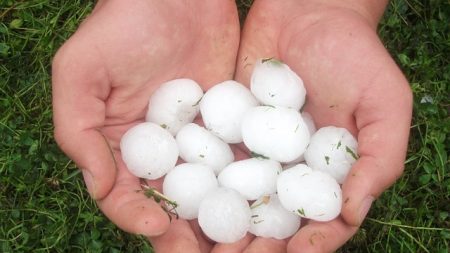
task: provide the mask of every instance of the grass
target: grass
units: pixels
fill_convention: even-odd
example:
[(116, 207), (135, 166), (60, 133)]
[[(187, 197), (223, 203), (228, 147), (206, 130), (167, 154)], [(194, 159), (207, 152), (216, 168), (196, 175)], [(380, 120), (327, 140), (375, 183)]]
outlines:
[[(84, 17), (93, 8), (93, 1), (81, 0), (34, 0), (22, 1), (2, 0), (0, 4), (0, 215), (0, 252), (152, 252), (151, 246), (142, 238), (122, 232), (104, 217), (87, 195), (81, 175), (75, 166), (58, 148), (53, 140), (51, 115), (50, 62), (56, 50), (75, 30)], [(405, 172), (401, 179), (376, 201), (359, 233), (342, 248), (340, 252), (448, 252), (450, 239), (450, 171), (448, 154), (450, 149), (450, 5), (448, 1), (393, 0), (390, 5), (380, 27), (380, 34), (386, 46), (409, 79), (414, 95), (414, 114)], [(237, 0), (241, 15), (245, 15), (251, 0)], [(423, 98), (430, 102), (422, 103)]]

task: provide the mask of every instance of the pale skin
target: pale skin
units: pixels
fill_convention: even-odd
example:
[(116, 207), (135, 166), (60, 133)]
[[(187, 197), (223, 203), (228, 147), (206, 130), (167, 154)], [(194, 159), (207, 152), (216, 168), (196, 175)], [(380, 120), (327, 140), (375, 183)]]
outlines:
[[(109, 219), (127, 232), (146, 235), (157, 252), (332, 252), (344, 244), (355, 232), (365, 217), (372, 202), (402, 174), (411, 119), (412, 97), (408, 83), (376, 35), (376, 27), (386, 5), (386, 1), (349, 1), (256, 0), (251, 9), (241, 36), (234, 1), (162, 1), (136, 0), (132, 5), (123, 0), (105, 0), (98, 3), (92, 14), (58, 52), (55, 58), (53, 68), (54, 119), (56, 140), (65, 153), (75, 161), (82, 170), (89, 192)], [(347, 128), (358, 138), (360, 159), (353, 167), (343, 186), (343, 208), (341, 217), (326, 223), (310, 223), (300, 229), (298, 233), (288, 240), (257, 238), (249, 235), (237, 243), (228, 245), (214, 244), (203, 236), (195, 221), (169, 220), (167, 214), (155, 203), (136, 190), (140, 189), (139, 180), (128, 172), (120, 157), (118, 145), (121, 136), (130, 126), (143, 121), (149, 97), (161, 82), (181, 77), (192, 78), (201, 84), (204, 90), (221, 81), (234, 78), (248, 85), (253, 63), (260, 57), (275, 57), (285, 62), (303, 78), (308, 94), (306, 109), (312, 115), (318, 126), (333, 125)], [(158, 188), (161, 181), (148, 182)]]

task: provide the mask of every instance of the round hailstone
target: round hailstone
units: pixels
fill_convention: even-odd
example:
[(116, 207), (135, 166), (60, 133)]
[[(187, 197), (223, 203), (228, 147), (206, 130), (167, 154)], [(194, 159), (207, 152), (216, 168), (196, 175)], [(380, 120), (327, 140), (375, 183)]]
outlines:
[(162, 177), (171, 169), (175, 166), (179, 154), (177, 144), (174, 138), (169, 132), (158, 125), (150, 122), (144, 122), (146, 123), (141, 123), (129, 129), (123, 136), (120, 143), (120, 147), (123, 160), (131, 173), (138, 177), (149, 179), (156, 179)]
[(307, 166), (301, 164), (284, 171), (279, 175), (277, 182), (277, 190), (279, 199), (284, 208), (290, 211), (294, 212), (300, 216), (318, 221), (329, 221), (337, 217), (341, 211), (342, 199), (342, 193), (339, 185), (334, 178), (327, 174), (317, 170), (313, 170)]
[(251, 108), (258, 105), (258, 102), (247, 88), (238, 82), (232, 80), (228, 80), (214, 86), (206, 92), (200, 103), (200, 109), (203, 121), (206, 128), (226, 142), (229, 143), (238, 143), (242, 142), (241, 129), (242, 118), (247, 111)]
[(225, 167), (219, 175), (218, 180), (221, 186), (233, 189), (237, 191), (241, 194), (248, 200), (255, 200), (261, 196), (265, 195), (269, 195), (276, 192), (276, 181), (278, 176), (282, 169), (280, 163), (273, 160), (258, 158), (252, 158), (235, 162), (234, 162)]
[(324, 171), (336, 179), (338, 183), (342, 184), (355, 161), (358, 159), (357, 151), (357, 141), (346, 128), (340, 128), (332, 126), (320, 128), (311, 138), (310, 143), (305, 153), (305, 159), (308, 166), (316, 170)]
[(200, 203), (207, 194), (218, 187), (218, 182), (211, 168), (200, 164), (186, 163), (177, 166), (168, 173), (165, 178), (163, 184), (163, 194), (177, 203), (176, 211), (181, 218), (186, 219), (194, 219), (198, 217), (198, 211)]
[(177, 134), (176, 139), (179, 148), (180, 156), (184, 161), (192, 163), (201, 163), (210, 166), (214, 171), (217, 174), (227, 165), (234, 161), (234, 155), (229, 145), (213, 134), (204, 128), (193, 123), (189, 123), (182, 128)]
[(205, 234), (211, 239), (220, 243), (233, 243), (243, 238), (246, 234), (250, 227), (251, 211), (248, 203), (245, 198), (233, 189), (223, 188), (218, 188), (206, 196), (203, 200), (200, 205), (198, 219), (199, 224)]
[(153, 122), (168, 130), (172, 135), (176, 134), (182, 126), (193, 121), (199, 111), (199, 102), (203, 95), (203, 92), (201, 88), (195, 81), (188, 79), (176, 79), (162, 84), (152, 95), (149, 101), (149, 109), (146, 115), (146, 121)]
[(251, 78), (251, 91), (262, 104), (291, 108), (298, 111), (303, 105), (305, 101), (306, 91), (303, 82), (300, 77), (285, 64), (275, 59), (271, 58), (271, 59), (261, 59), (256, 62)]
[[(310, 136), (312, 136), (316, 131), (316, 129), (315, 124), (311, 115), (307, 112), (302, 112), (301, 115), (308, 129)], [(305, 161), (304, 154), (302, 154), (302, 155), (293, 161), (290, 162), (284, 165), (283, 168), (289, 168), (294, 166)]]
[(299, 216), (285, 209), (281, 204), (276, 194), (272, 194), (274, 195), (262, 197), (252, 204), (251, 208), (252, 212), (252, 218), (249, 232), (255, 235), (268, 238), (283, 239), (287, 238), (295, 234), (298, 230), (300, 226), (301, 220)]
[(311, 114), (305, 111), (300, 113), (304, 121), (307, 126), (308, 129), (311, 136), (317, 131), (317, 129), (314, 122)]
[(245, 145), (253, 152), (258, 154), (280, 162), (288, 163), (300, 157), (304, 152), (309, 142), (310, 137), (308, 129), (299, 112), (295, 110), (282, 107), (266, 106), (260, 106), (252, 109), (246, 114), (242, 123), (242, 135)]

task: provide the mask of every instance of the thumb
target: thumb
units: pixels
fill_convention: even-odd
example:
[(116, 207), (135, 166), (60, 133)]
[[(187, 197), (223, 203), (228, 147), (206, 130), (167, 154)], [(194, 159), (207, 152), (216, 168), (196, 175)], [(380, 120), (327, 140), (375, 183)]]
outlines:
[(116, 169), (114, 156), (106, 137), (98, 130), (104, 125), (105, 113), (105, 100), (109, 92), (109, 86), (106, 72), (99, 61), (100, 59), (95, 52), (87, 52), (92, 50), (82, 46), (71, 38), (58, 52), (53, 62), (52, 77), (53, 109), (53, 116), (55, 128), (54, 132), (56, 141), (62, 150), (82, 169), (87, 188), (94, 199), (101, 199), (107, 195), (115, 181)]
[(112, 151), (107, 140), (99, 130), (91, 129), (77, 132), (73, 132), (62, 125), (55, 128), (55, 139), (60, 147), (77, 165), (82, 171), (85, 183), (91, 197), (97, 200), (105, 197), (110, 191), (114, 183), (117, 169), (115, 159)]
[(358, 131), (358, 153), (360, 157), (349, 173), (342, 187), (343, 191), (343, 204), (341, 214), (347, 223), (354, 226), (359, 226), (366, 216), (373, 201), (401, 175), (403, 171), (412, 113), (412, 94), (407, 82), (396, 65), (392, 63), (387, 69), (383, 69), (368, 90), (364, 94), (359, 105), (354, 114)]

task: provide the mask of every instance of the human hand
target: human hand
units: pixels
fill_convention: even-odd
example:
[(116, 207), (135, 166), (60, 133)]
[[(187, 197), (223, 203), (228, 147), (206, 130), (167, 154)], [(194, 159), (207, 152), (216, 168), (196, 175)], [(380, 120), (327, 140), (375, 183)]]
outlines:
[[(198, 225), (182, 220), (174, 220), (170, 223), (168, 216), (159, 205), (142, 194), (139, 179), (129, 173), (122, 160), (119, 148), (120, 138), (128, 128), (144, 120), (149, 97), (162, 82), (178, 78), (190, 78), (196, 80), (204, 90), (214, 84), (233, 77), (239, 41), (239, 28), (238, 17), (234, 1), (215, 0), (211, 1), (159, 1), (137, 0), (132, 2), (123, 0), (100, 0), (93, 12), (58, 52), (53, 62), (53, 101), (55, 137), (60, 147), (81, 168), (89, 192), (107, 217), (125, 231), (148, 236), (156, 252), (208, 252), (210, 245), (199, 233)], [(160, 189), (161, 181), (151, 181), (150, 185)]]
[(257, 238), (253, 240), (250, 236), (233, 245), (216, 245), (217, 252), (329, 252), (334, 251), (344, 244), (358, 229), (365, 217), (373, 201), (402, 174), (409, 132), (412, 106), (412, 95), (407, 81), (386, 50), (376, 34), (376, 26), (386, 4), (381, 1), (310, 1), (292, 0), (280, 1), (258, 0), (253, 4), (244, 27), (238, 59), (236, 79), (246, 84), (249, 83), (253, 63), (259, 58), (274, 57), (283, 61), (303, 78), (308, 95), (305, 108), (313, 117), (318, 127), (332, 125), (348, 128), (359, 141), (358, 151), (360, 158), (354, 165), (342, 187), (343, 191), (343, 203), (341, 216), (333, 221), (323, 223), (311, 221), (289, 240), (283, 241), (271, 239)]

